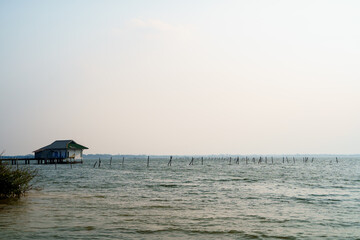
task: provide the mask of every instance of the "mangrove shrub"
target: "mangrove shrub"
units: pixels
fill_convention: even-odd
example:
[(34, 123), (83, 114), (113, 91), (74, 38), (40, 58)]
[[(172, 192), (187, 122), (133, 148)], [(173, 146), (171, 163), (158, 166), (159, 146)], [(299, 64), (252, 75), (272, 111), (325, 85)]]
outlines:
[(28, 168), (20, 168), (16, 169), (10, 166), (6, 165), (0, 163), (0, 199), (13, 198), (19, 198), (32, 188), (31, 181), (37, 174), (37, 170), (32, 170)]

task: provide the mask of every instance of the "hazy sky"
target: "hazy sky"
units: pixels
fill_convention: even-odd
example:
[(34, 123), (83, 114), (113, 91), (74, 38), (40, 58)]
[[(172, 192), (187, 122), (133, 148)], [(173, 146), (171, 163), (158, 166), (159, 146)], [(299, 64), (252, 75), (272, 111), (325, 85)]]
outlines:
[(210, 154), (333, 153), (351, 154), (360, 152), (360, 1), (287, 1), (222, 0), (160, 1), (99, 1), (27, 1), (0, 0), (0, 150), (5, 149), (8, 155), (29, 153), (58, 139), (72, 139), (90, 148), (84, 153), (139, 154)]

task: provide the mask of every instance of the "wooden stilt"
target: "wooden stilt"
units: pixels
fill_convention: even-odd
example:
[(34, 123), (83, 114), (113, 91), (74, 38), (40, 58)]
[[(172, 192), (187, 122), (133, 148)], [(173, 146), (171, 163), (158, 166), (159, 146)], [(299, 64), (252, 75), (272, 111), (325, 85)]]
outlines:
[(193, 165), (193, 161), (194, 159), (193, 156), (189, 164), (189, 165)]

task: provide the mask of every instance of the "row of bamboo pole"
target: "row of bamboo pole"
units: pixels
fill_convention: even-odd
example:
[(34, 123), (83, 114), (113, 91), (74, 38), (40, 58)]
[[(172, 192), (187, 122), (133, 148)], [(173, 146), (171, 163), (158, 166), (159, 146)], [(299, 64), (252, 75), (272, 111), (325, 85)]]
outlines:
[[(258, 158), (253, 157), (251, 158), (246, 156), (241, 158), (241, 161), (245, 163), (246, 165), (250, 163), (256, 164), (263, 164), (261, 163), (268, 164), (271, 160), (271, 164), (274, 164), (274, 157), (269, 157), (269, 159), (266, 155), (265, 157), (261, 156)], [(234, 160), (234, 164), (240, 164), (240, 157), (219, 157), (213, 158), (209, 157), (208, 160), (218, 160), (227, 161), (230, 166)], [(292, 163), (295, 164), (297, 160), (294, 156), (291, 160), (289, 157), (282, 157), (282, 164), (294, 162)], [(302, 157), (302, 162), (305, 163), (309, 162), (313, 163), (315, 159), (313, 156), (311, 159), (308, 157)], [(101, 158), (98, 158), (100, 159), (93, 164), (94, 169), (97, 165), (99, 169), (101, 165)], [(167, 166), (171, 166), (173, 161), (173, 156), (170, 156), (168, 161)], [(196, 158), (192, 157), (188, 165), (194, 165), (194, 160), (196, 160)], [(150, 156), (147, 156), (147, 167), (150, 167)], [(197, 159), (201, 160), (201, 165), (204, 165), (204, 157), (201, 157)], [(124, 165), (125, 157), (122, 157), (122, 165)], [(111, 156), (109, 163), (109, 165), (112, 165), (112, 158)], [(339, 161), (338, 157), (335, 158), (336, 163), (340, 162)], [(332, 160), (330, 160), (330, 163), (332, 163)], [(181, 159), (185, 159), (183, 158), (178, 158)]]

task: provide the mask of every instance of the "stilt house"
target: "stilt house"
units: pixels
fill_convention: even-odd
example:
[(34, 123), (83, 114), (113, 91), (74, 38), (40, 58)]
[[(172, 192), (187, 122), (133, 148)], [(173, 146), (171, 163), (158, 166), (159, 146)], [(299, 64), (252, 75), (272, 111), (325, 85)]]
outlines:
[(83, 156), (83, 150), (88, 148), (79, 144), (72, 140), (57, 140), (51, 144), (34, 151), (36, 160), (37, 159), (65, 159), (82, 160)]

